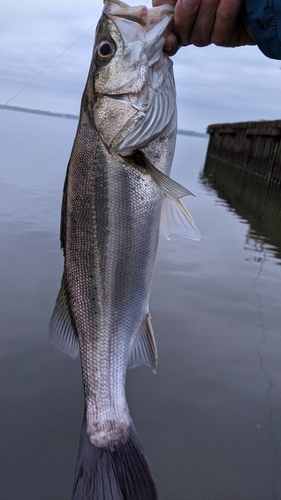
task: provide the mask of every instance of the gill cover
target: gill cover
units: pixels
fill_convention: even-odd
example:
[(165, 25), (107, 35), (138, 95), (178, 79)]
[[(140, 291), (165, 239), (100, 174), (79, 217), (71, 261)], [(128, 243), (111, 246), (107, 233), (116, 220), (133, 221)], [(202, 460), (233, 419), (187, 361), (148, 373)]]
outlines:
[[(120, 154), (142, 147), (163, 133), (165, 129), (176, 117), (176, 99), (171, 60), (162, 51), (166, 34), (170, 29), (173, 17), (173, 8), (171, 4), (149, 9), (145, 6), (131, 7), (122, 2), (106, 0), (104, 5), (103, 16), (98, 25), (94, 53), (96, 69), (94, 77), (94, 90), (95, 94), (94, 117), (97, 130), (106, 146), (112, 151), (116, 151)], [(103, 59), (100, 54), (101, 50), (105, 53)]]

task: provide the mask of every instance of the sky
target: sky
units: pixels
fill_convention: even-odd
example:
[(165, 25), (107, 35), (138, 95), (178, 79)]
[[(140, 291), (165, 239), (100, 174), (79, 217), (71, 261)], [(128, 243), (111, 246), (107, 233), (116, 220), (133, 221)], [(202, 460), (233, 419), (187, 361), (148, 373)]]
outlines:
[[(101, 14), (103, 5), (102, 0), (23, 0), (1, 0), (0, 13), (0, 40), (1, 50), (0, 103), (5, 104), (32, 79), (39, 74), (37, 78), (8, 103), (12, 105), (65, 113), (79, 114), (80, 102), (90, 63), (93, 45), (95, 26)], [(179, 121), (178, 125), (181, 129), (205, 132), (208, 124), (256, 120), (268, 120), (281, 119), (280, 93), (281, 87), (281, 61), (268, 59), (256, 47), (222, 48), (211, 45), (202, 49), (192, 46), (183, 48), (173, 57), (176, 86)], [(130, 5), (151, 5), (149, 1), (130, 0)]]

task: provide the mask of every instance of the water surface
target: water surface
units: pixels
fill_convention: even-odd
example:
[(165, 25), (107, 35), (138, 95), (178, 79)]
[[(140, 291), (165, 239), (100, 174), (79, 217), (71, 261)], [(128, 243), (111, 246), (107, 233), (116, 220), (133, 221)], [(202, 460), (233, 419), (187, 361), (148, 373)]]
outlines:
[[(236, 196), (235, 203), (217, 179), (202, 174), (208, 141), (203, 138), (179, 136), (172, 176), (197, 195), (185, 201), (202, 234), (200, 243), (173, 236), (169, 242), (161, 236), (151, 297), (151, 315), (159, 353), (159, 362), (156, 376), (146, 367), (128, 371), (127, 392), (130, 409), (150, 463), (162, 500), (280, 500), (281, 496), (281, 338), (280, 334), (281, 260), (280, 228), (274, 224), (280, 214), (278, 198), (271, 208), (258, 211)], [(63, 262), (59, 244), (60, 203), (65, 172), (77, 124), (72, 120), (0, 110), (0, 120), (2, 129), (0, 204), (1, 214), (0, 237), (1, 297), (0, 308), (1, 404), (0, 421), (1, 435), (0, 500), (70, 500), (83, 411), (83, 394), (79, 360), (73, 361), (56, 350), (48, 343), (48, 324), (60, 282)]]

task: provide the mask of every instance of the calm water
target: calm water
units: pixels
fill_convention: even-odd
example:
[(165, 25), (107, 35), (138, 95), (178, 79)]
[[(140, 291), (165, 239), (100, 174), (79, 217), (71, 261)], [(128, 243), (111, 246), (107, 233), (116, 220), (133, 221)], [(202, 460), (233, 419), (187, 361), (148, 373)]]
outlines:
[[(199, 243), (173, 236), (170, 242), (161, 237), (151, 298), (151, 314), (159, 352), (159, 364), (156, 376), (146, 367), (128, 371), (127, 393), (130, 409), (150, 463), (162, 500), (281, 500), (281, 494), (281, 268), (280, 213), (278, 199), (272, 208), (255, 211), (245, 202), (233, 197), (216, 179), (202, 175), (207, 143), (207, 139), (179, 136), (172, 176), (197, 195), (186, 203), (203, 235)], [(0, 249), (1, 283), (1, 329), (0, 496), (1, 500), (70, 500), (83, 411), (83, 396), (79, 360), (73, 361), (54, 349), (48, 342), (48, 323), (59, 286), (63, 264), (59, 243), (60, 204), (65, 171), (77, 123), (71, 120), (1, 110), (1, 229)]]

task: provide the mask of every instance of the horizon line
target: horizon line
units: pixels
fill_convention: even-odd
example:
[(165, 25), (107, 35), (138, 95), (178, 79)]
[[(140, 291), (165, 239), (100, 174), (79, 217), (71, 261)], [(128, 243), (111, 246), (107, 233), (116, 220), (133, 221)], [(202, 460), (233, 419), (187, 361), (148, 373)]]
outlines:
[[(79, 120), (79, 115), (76, 115), (68, 113), (62, 113), (42, 110), (17, 106), (8, 105), (4, 104), (0, 104), (0, 109), (2, 109), (10, 111), (14, 111), (30, 113), (56, 117), (77, 120)], [(179, 129), (178, 128), (177, 134), (181, 135), (185, 135), (206, 138), (210, 136), (206, 133), (204, 133)]]

